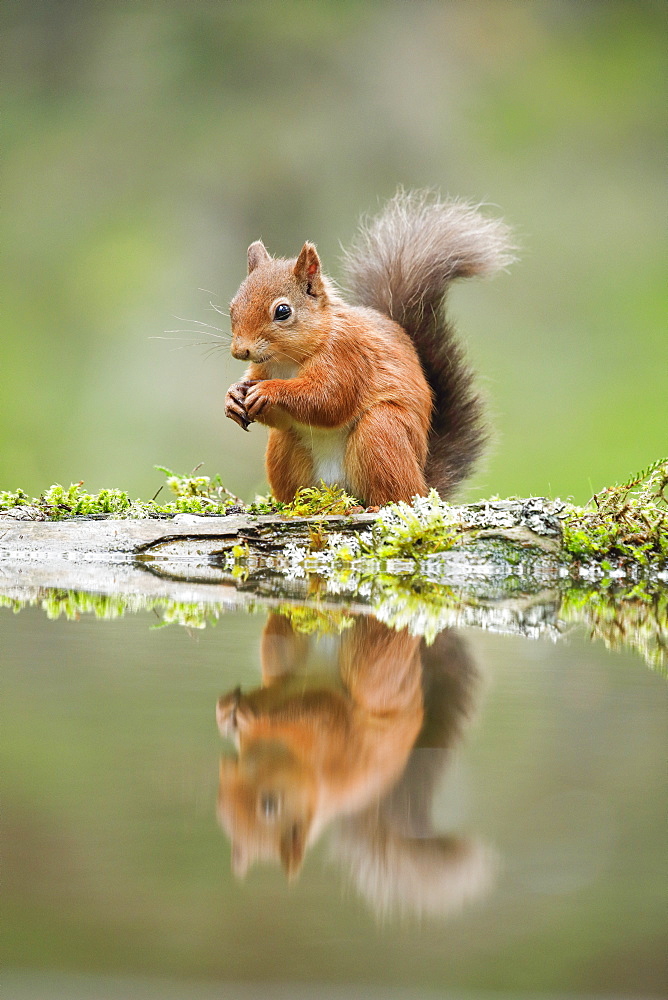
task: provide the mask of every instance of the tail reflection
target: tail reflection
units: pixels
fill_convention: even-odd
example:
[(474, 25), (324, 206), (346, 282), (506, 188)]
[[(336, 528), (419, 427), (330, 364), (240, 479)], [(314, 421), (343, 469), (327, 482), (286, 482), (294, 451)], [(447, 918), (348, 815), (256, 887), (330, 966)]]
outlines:
[(462, 638), (450, 629), (439, 634), (432, 646), (421, 645), (421, 660), (424, 713), (423, 726), (400, 779), (381, 800), (338, 824), (330, 845), (332, 855), (346, 870), (352, 883), (380, 917), (408, 913), (442, 915), (458, 910), (467, 902), (484, 895), (493, 883), (497, 857), (492, 849), (477, 838), (439, 834), (433, 829), (432, 815), (433, 798), (452, 751), (474, 709), (479, 676)]
[(244, 695), (238, 688), (218, 699), (217, 720), (221, 734), (234, 738), (238, 754), (221, 758), (218, 800), (218, 820), (231, 839), (233, 870), (241, 877), (255, 861), (280, 861), (290, 879), (299, 873), (306, 848), (315, 842), (325, 827), (337, 820), (331, 845), (333, 856), (346, 868), (359, 892), (380, 913), (401, 911), (445, 913), (485, 891), (492, 878), (491, 852), (474, 839), (435, 835), (431, 820), (432, 797), (448, 756), (473, 708), (478, 674), (461, 638), (448, 629), (430, 647), (406, 631), (394, 631), (372, 617), (360, 616), (346, 622), (351, 626), (339, 635), (318, 637), (298, 631), (285, 616), (272, 612), (264, 628), (261, 650), (263, 686)]

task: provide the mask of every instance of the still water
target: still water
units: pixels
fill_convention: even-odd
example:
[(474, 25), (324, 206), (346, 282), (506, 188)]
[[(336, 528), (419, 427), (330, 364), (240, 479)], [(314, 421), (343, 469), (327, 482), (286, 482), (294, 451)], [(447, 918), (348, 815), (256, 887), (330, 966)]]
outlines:
[(556, 642), (463, 629), (442, 631), (431, 645), (366, 615), (334, 614), (315, 624), (286, 604), (279, 610), (231, 611), (205, 630), (163, 625), (148, 611), (111, 621), (48, 619), (41, 607), (0, 611), (3, 754), (3, 948), (8, 998), (217, 997), (660, 997), (667, 994), (666, 680), (633, 651), (613, 653), (578, 629)]

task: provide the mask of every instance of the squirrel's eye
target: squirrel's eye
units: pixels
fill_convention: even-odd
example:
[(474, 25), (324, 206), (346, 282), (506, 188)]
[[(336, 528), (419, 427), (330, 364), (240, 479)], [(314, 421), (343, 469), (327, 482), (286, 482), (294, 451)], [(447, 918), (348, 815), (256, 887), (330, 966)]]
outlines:
[(291, 316), (292, 310), (290, 306), (286, 303), (279, 303), (276, 307), (274, 311), (274, 320), (280, 321), (285, 320)]

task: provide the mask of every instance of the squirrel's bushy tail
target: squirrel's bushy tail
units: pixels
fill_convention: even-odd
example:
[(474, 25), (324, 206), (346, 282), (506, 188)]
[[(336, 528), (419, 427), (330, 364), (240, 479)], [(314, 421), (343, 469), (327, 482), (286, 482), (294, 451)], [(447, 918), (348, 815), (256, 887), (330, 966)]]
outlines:
[(445, 314), (444, 301), (450, 282), (457, 278), (491, 274), (513, 262), (510, 228), (500, 221), (484, 217), (472, 205), (456, 200), (441, 201), (429, 192), (398, 192), (388, 203), (380, 215), (363, 224), (357, 238), (343, 258), (346, 282), (358, 303), (385, 313), (404, 328), (414, 343), (435, 399), (426, 472), (427, 483), (446, 497), (468, 473), (483, 448), (487, 435), (483, 418), (483, 405), (473, 386), (473, 374)]

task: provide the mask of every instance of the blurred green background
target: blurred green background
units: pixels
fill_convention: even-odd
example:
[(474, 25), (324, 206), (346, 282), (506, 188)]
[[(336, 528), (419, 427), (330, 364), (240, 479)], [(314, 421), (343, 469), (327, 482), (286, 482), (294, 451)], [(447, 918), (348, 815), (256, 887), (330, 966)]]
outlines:
[(200, 322), (228, 327), (208, 303), (224, 308), (245, 273), (245, 247), (260, 236), (274, 254), (295, 255), (306, 238), (317, 242), (327, 268), (336, 278), (339, 244), (350, 240), (360, 213), (374, 209), (402, 183), (489, 202), (515, 227), (523, 247), (522, 261), (494, 282), (461, 285), (450, 302), (489, 400), (497, 440), (466, 495), (553, 493), (583, 501), (597, 488), (622, 478), (668, 451), (666, 392), (668, 353), (663, 317), (666, 195), (663, 183), (666, 9), (662, 3), (565, 0), (522, 2), (377, 2), (285, 0), (279, 2), (20, 2), (2, 5), (3, 163), (0, 487), (38, 492), (54, 481), (85, 480), (88, 490), (117, 485), (150, 497), (162, 480), (153, 463), (187, 472), (200, 461), (244, 497), (264, 488), (262, 427), (245, 435), (223, 415), (224, 391), (243, 369), (222, 350), (209, 354), (199, 334), (164, 334), (169, 329), (197, 330)]

